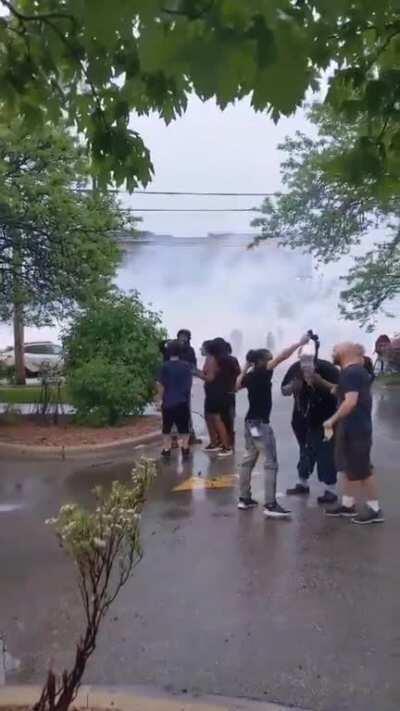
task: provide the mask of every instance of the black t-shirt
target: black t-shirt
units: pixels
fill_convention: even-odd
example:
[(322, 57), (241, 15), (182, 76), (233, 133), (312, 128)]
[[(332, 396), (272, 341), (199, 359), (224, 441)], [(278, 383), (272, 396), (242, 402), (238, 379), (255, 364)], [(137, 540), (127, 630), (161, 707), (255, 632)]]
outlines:
[(371, 384), (371, 379), (370, 375), (363, 366), (354, 364), (344, 368), (340, 374), (338, 392), (339, 402), (342, 403), (345, 398), (346, 393), (353, 392), (358, 392), (358, 401), (356, 406), (352, 412), (343, 420), (341, 425), (346, 433), (353, 434), (370, 434), (372, 430), (372, 420), (371, 413), (372, 409)]
[[(311, 387), (303, 381), (303, 385), (299, 393), (295, 395), (294, 401), (293, 422), (301, 420), (306, 422), (312, 428), (316, 428), (321, 427), (323, 423), (333, 415), (337, 408), (337, 397), (324, 388), (320, 387)], [(319, 358), (316, 365), (315, 372), (320, 375), (323, 379), (335, 385), (339, 383), (339, 371), (333, 364)], [(282, 388), (289, 384), (295, 379), (303, 380), (300, 362), (299, 360), (289, 368), (282, 383)]]
[(240, 374), (240, 366), (238, 361), (234, 356), (228, 355), (218, 359), (218, 367), (217, 380), (221, 389), (221, 392), (231, 394), (235, 393), (236, 380)]
[(249, 409), (245, 420), (257, 420), (265, 423), (269, 423), (272, 406), (272, 379), (273, 371), (260, 366), (260, 368), (255, 368), (244, 376), (242, 383), (242, 387), (247, 388), (248, 392), (249, 405)]
[(180, 347), (180, 351), (179, 356), (180, 360), (185, 362), (192, 366), (193, 368), (197, 368), (197, 360), (196, 356), (195, 351), (191, 345), (187, 344)]

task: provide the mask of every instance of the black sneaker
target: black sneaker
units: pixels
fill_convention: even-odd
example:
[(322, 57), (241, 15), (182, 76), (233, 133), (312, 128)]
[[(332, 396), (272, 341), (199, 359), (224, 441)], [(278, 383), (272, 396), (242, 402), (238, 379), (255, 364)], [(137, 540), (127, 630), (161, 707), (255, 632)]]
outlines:
[(182, 448), (182, 459), (183, 461), (187, 461), (189, 460), (191, 455), (191, 451), (190, 448), (184, 449), (186, 448)]
[(258, 502), (251, 498), (239, 498), (238, 505), (237, 503), (237, 508), (240, 510), (248, 510), (254, 508), (258, 506)]
[(375, 511), (367, 505), (361, 513), (357, 514), (353, 519), (352, 517), (352, 523), (357, 524), (363, 525), (367, 524), (380, 523), (384, 522), (384, 518), (382, 510), (380, 508), (377, 512)]
[(265, 506), (263, 512), (265, 517), (268, 518), (283, 519), (291, 517), (291, 511), (284, 509), (277, 501), (273, 504), (269, 504)]
[(310, 491), (310, 487), (307, 485), (305, 485), (298, 483), (295, 486), (295, 487), (287, 489), (286, 494), (290, 496), (305, 496), (309, 495)]
[(217, 456), (220, 458), (224, 458), (226, 457), (233, 456), (234, 453), (232, 449), (228, 449), (224, 447), (221, 447), (219, 451)]
[(329, 505), (337, 503), (338, 499), (338, 496), (332, 492), (326, 489), (325, 493), (317, 498), (318, 503), (322, 505)]
[(325, 510), (325, 515), (333, 517), (348, 517), (352, 518), (357, 514), (356, 509), (354, 505), (350, 507), (343, 506), (341, 503), (336, 506)]
[(219, 445), (210, 444), (203, 448), (204, 453), (205, 452), (208, 453), (215, 453), (219, 452), (221, 448), (220, 445)]
[(161, 453), (161, 457), (166, 460), (170, 460), (171, 456), (171, 450), (169, 450), (163, 449)]

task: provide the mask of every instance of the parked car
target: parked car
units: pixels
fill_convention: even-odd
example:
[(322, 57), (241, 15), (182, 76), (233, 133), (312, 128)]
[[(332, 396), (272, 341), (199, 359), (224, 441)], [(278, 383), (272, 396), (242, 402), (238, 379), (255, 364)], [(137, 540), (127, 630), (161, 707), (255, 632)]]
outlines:
[[(25, 343), (24, 349), (25, 367), (27, 376), (37, 376), (43, 369), (50, 368), (55, 368), (62, 367), (63, 363), (63, 356), (61, 346), (50, 342), (33, 342), (29, 343)], [(15, 366), (15, 356), (14, 347), (10, 346), (0, 352), (0, 362), (6, 366)]]

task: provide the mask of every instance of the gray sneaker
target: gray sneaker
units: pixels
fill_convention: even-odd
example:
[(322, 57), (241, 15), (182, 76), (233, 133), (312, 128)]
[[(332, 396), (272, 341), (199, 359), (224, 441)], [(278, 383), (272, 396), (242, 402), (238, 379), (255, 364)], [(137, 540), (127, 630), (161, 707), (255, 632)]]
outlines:
[(357, 512), (355, 506), (348, 507), (341, 505), (343, 504), (339, 504), (331, 508), (325, 510), (325, 515), (332, 517), (337, 517), (352, 518), (356, 516)]
[(364, 510), (353, 518), (351, 523), (363, 525), (376, 523), (380, 523), (384, 522), (384, 518), (382, 510), (380, 508), (377, 512), (375, 511), (367, 505)]

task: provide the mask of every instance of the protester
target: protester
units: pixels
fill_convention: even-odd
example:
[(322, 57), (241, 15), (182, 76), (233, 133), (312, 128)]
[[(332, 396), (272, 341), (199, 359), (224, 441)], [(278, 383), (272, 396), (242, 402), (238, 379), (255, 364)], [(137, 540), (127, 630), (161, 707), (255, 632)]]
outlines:
[(220, 373), (221, 391), (223, 394), (222, 401), (224, 405), (221, 409), (221, 417), (227, 431), (230, 449), (234, 449), (235, 441), (235, 427), (236, 401), (236, 382), (240, 372), (240, 366), (237, 358), (232, 355), (232, 349), (231, 345), (221, 338), (215, 338), (213, 342), (219, 351), (217, 358)]
[(209, 436), (209, 444), (205, 446), (204, 451), (208, 453), (218, 452), (221, 448), (221, 444), (218, 437), (218, 433), (215, 428), (214, 419), (212, 413), (208, 411), (209, 403), (208, 392), (213, 389), (210, 387), (207, 378), (214, 366), (210, 349), (211, 339), (203, 342), (201, 349), (201, 354), (205, 359), (202, 371), (198, 371), (197, 375), (204, 381), (204, 390), (205, 394), (204, 405), (204, 416)]
[(375, 352), (377, 356), (376, 363), (375, 361), (374, 371), (376, 375), (385, 374), (388, 370), (388, 364), (387, 360), (388, 354), (391, 344), (391, 340), (387, 334), (381, 334), (378, 338), (375, 343)]
[(214, 339), (203, 344), (206, 354), (206, 359), (202, 371), (197, 373), (205, 382), (205, 415), (210, 437), (210, 444), (205, 448), (205, 452), (217, 452), (219, 457), (231, 456), (233, 452), (231, 441), (225, 422), (229, 413), (230, 401), (228, 395), (227, 384), (226, 356), (226, 342), (221, 339)]
[(284, 350), (275, 359), (269, 350), (263, 349), (248, 352), (245, 366), (237, 381), (236, 389), (246, 388), (248, 392), (249, 407), (245, 420), (245, 436), (247, 452), (242, 462), (240, 473), (240, 489), (238, 505), (239, 510), (247, 510), (257, 506), (257, 502), (252, 498), (251, 485), (251, 475), (261, 452), (265, 458), (264, 466), (265, 476), (265, 498), (264, 515), (269, 518), (286, 518), (290, 516), (290, 512), (282, 507), (276, 500), (276, 487), (278, 468), (278, 463), (275, 438), (273, 430), (270, 424), (270, 418), (272, 407), (272, 377), (274, 368), (287, 359), (302, 345), (308, 342), (309, 338), (307, 334), (298, 342)]
[(162, 429), (164, 437), (162, 455), (165, 459), (169, 459), (171, 455), (172, 439), (172, 429), (175, 425), (181, 438), (182, 456), (185, 461), (190, 455), (189, 437), (190, 433), (190, 399), (192, 383), (192, 373), (189, 364), (179, 359), (180, 351), (180, 344), (176, 341), (171, 341), (167, 347), (167, 355), (168, 359), (162, 366), (158, 380), (158, 387), (159, 397), (162, 403)]
[[(190, 366), (194, 375), (197, 370), (197, 360), (195, 351), (191, 344), (191, 332), (187, 329), (180, 329), (177, 334), (177, 339), (180, 346), (180, 351), (179, 356), (181, 360), (187, 362)], [(192, 414), (190, 411), (190, 445), (201, 444), (202, 440), (197, 437), (195, 433), (193, 423)], [(190, 410), (191, 412), (191, 405)]]
[[(372, 440), (372, 401), (370, 389), (371, 379), (364, 366), (364, 348), (358, 344), (352, 343), (343, 343), (336, 346), (333, 354), (334, 362), (342, 368), (337, 391), (339, 403), (339, 407), (333, 416), (324, 423), (327, 439), (335, 429), (336, 446), (336, 461), (338, 469), (343, 472), (343, 495), (341, 504), (326, 511), (329, 516), (350, 517), (355, 524), (367, 524), (384, 522), (384, 517), (379, 504), (376, 481), (370, 459)], [(366, 492), (366, 508), (357, 514), (355, 506), (355, 495)]]
[(337, 472), (334, 457), (334, 440), (325, 441), (323, 424), (336, 410), (337, 402), (336, 397), (332, 392), (332, 386), (337, 385), (339, 378), (339, 372), (337, 368), (326, 360), (309, 358), (309, 354), (301, 353), (298, 361), (291, 366), (284, 377), (281, 387), (282, 395), (287, 396), (293, 395), (294, 402), (292, 418), (292, 428), (299, 444), (298, 480), (294, 487), (287, 490), (287, 496), (306, 496), (310, 495), (309, 479), (316, 465), (318, 478), (323, 486), (324, 490), (317, 500), (320, 505), (332, 504), (337, 501), (336, 487), (337, 479)]
[(190, 330), (186, 329), (180, 329), (177, 334), (177, 340), (180, 347), (179, 356), (181, 360), (187, 362), (193, 369), (197, 369), (197, 361), (196, 354), (194, 349), (191, 345), (191, 334)]

